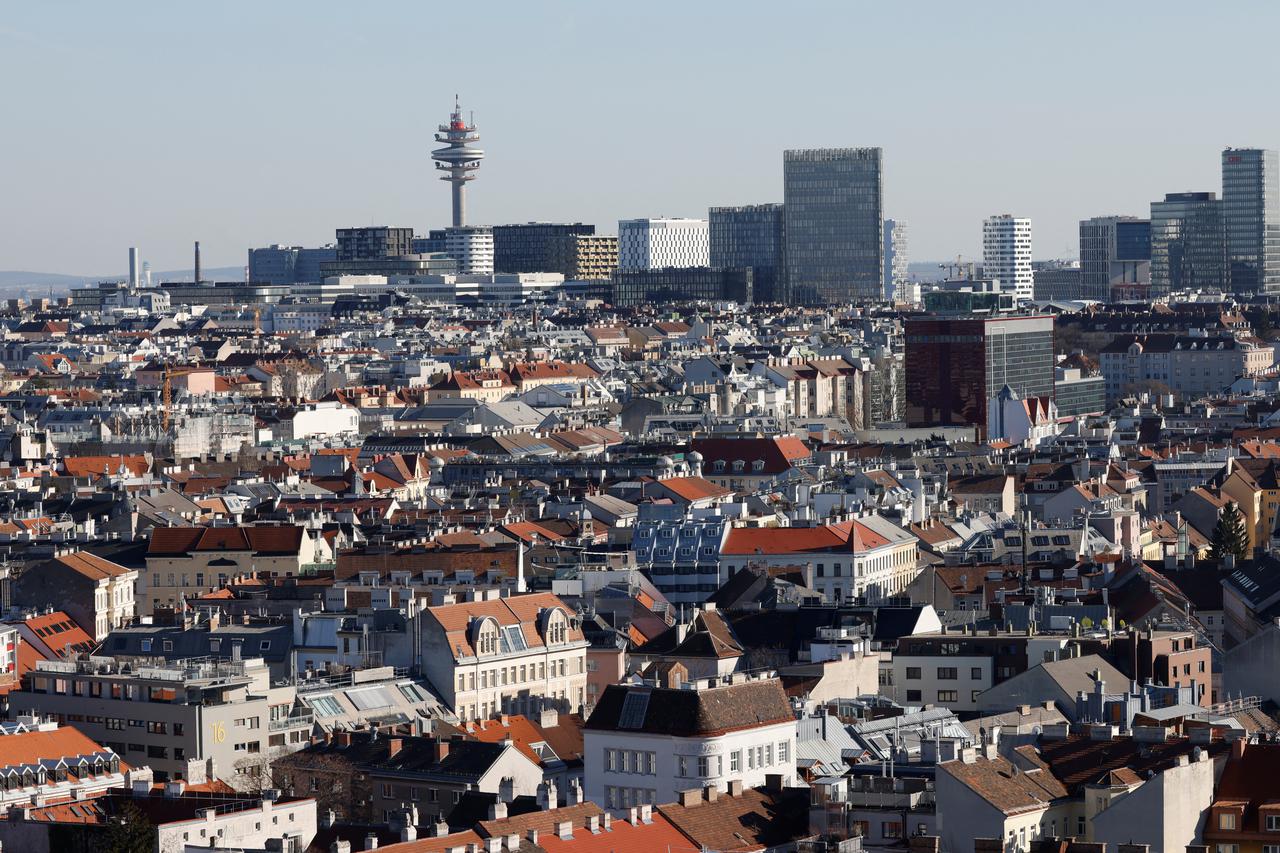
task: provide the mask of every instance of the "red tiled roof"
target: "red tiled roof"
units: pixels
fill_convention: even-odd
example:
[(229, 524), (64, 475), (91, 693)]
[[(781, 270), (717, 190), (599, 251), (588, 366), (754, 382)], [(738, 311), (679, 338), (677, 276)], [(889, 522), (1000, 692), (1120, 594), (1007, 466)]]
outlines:
[(117, 455), (115, 456), (84, 456), (64, 457), (63, 462), (63, 470), (67, 476), (78, 477), (94, 477), (102, 475), (105, 471), (114, 475), (122, 465), (134, 476), (141, 476), (149, 472), (150, 466), (144, 455)]
[(180, 556), (194, 552), (223, 551), (252, 551), (262, 554), (297, 554), (302, 546), (303, 530), (299, 526), (251, 526), (247, 527), (173, 527), (152, 529), (147, 556)]

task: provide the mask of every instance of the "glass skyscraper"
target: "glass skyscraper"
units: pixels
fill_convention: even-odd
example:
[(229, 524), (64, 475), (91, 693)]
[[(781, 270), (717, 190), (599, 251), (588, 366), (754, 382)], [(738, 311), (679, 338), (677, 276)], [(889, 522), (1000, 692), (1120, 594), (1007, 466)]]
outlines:
[(754, 296), (756, 302), (770, 302), (782, 300), (782, 294), (776, 292), (776, 285), (783, 262), (783, 204), (764, 204), (735, 207), (714, 207), (709, 209), (709, 250), (711, 267), (719, 269), (738, 268), (752, 268), (754, 275)]
[(882, 153), (880, 148), (788, 150), (784, 154), (784, 196), (785, 286), (789, 301), (802, 304), (869, 303), (883, 300), (882, 183)]
[(1237, 294), (1256, 294), (1280, 295), (1280, 160), (1275, 150), (1228, 148), (1222, 152), (1223, 216), (1225, 227), (1230, 288)]
[(1228, 284), (1225, 232), (1221, 201), (1213, 192), (1167, 193), (1163, 202), (1151, 202), (1151, 296), (1165, 296), (1175, 289), (1226, 289)]
[(1082, 220), (1079, 227), (1080, 285), (1078, 294), (1065, 298), (1086, 299), (1106, 302), (1126, 294), (1147, 293), (1150, 287), (1151, 225), (1149, 220), (1132, 217), (1108, 216)]

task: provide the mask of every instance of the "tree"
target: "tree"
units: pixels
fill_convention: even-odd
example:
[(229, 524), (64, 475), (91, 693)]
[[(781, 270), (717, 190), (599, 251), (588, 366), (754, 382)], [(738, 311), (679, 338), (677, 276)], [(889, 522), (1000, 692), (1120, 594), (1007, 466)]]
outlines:
[(1224, 508), (1214, 529), (1211, 542), (1210, 557), (1219, 560), (1228, 555), (1241, 559), (1245, 558), (1249, 553), (1248, 533), (1243, 515), (1235, 502), (1229, 502)]
[(132, 802), (125, 800), (119, 811), (111, 817), (106, 833), (105, 843), (100, 849), (105, 853), (153, 853), (156, 847), (156, 836), (154, 828), (148, 819)]

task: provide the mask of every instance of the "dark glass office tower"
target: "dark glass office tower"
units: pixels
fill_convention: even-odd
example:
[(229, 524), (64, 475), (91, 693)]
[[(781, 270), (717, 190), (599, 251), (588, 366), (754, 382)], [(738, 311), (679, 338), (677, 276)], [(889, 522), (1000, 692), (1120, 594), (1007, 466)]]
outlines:
[(574, 266), (576, 237), (594, 235), (596, 226), (580, 223), (526, 223), (493, 226), (494, 256), (495, 273), (554, 272), (569, 276)]
[(1222, 152), (1223, 213), (1226, 235), (1229, 282), (1232, 291), (1242, 295), (1257, 294), (1280, 295), (1280, 160), (1275, 150), (1228, 148)]
[(790, 301), (802, 304), (867, 303), (882, 301), (883, 280), (882, 153), (880, 148), (791, 150), (784, 153), (784, 203), (785, 289)]
[(1163, 202), (1151, 202), (1151, 296), (1166, 296), (1170, 291), (1185, 289), (1227, 289), (1228, 282), (1225, 233), (1221, 200), (1212, 192), (1168, 193)]
[(965, 318), (936, 316), (907, 319), (905, 330), (906, 421), (912, 427), (979, 425), (985, 429), (989, 402), (1007, 384), (1024, 399), (1054, 395), (1054, 321), (1052, 316), (1015, 316), (999, 318)]
[(776, 288), (783, 262), (783, 204), (764, 204), (735, 207), (714, 207), (709, 209), (709, 251), (710, 267), (720, 269), (750, 267), (753, 271), (755, 302), (775, 302), (783, 298)]

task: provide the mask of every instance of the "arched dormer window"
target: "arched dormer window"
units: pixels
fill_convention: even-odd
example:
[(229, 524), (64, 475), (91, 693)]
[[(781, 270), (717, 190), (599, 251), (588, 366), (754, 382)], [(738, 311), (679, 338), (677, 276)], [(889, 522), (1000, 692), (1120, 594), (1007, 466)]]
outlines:
[(474, 625), (473, 645), (478, 656), (491, 655), (497, 654), (499, 650), (499, 633), (500, 629), (496, 621), (490, 617), (477, 619)]
[(567, 639), (567, 632), (568, 618), (561, 608), (552, 608), (546, 612), (545, 620), (543, 628), (544, 641), (549, 645), (557, 645), (565, 643)]

